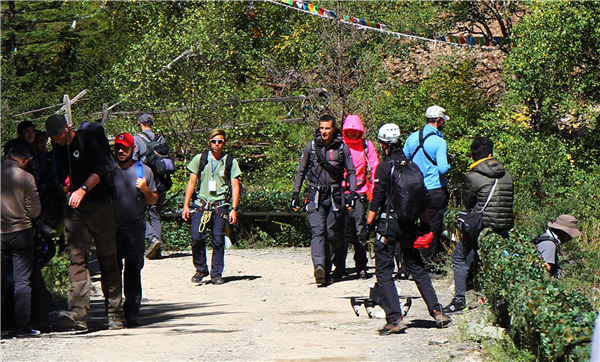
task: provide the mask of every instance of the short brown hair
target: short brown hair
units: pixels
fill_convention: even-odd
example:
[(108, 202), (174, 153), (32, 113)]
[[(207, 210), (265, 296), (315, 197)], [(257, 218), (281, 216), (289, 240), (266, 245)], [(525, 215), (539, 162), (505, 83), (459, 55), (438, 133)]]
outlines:
[(336, 128), (336, 118), (331, 115), (325, 114), (327, 115), (322, 115), (320, 118), (320, 123), (323, 122), (332, 122), (332, 127), (335, 128)]
[(224, 140), (225, 138), (226, 140), (225, 131), (221, 129), (215, 129), (211, 131), (209, 138), (209, 140), (213, 139), (215, 136), (219, 136), (219, 135), (223, 136)]

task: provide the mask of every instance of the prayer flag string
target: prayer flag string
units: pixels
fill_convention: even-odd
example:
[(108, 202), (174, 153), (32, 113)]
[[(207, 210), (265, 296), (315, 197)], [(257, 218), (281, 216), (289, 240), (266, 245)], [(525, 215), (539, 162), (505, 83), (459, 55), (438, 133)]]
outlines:
[[(479, 46), (501, 45), (505, 43), (505, 37), (492, 37), (492, 39), (485, 37), (461, 36), (451, 35), (430, 38), (390, 31), (386, 29), (387, 25), (345, 15), (339, 18), (334, 11), (322, 8), (301, 0), (282, 0), (278, 1), (272, 0), (264, 0), (264, 1), (289, 8), (298, 11), (328, 19), (334, 19), (347, 24), (355, 26), (361, 29), (371, 30), (395, 36), (399, 38), (402, 37), (414, 40), (419, 40), (437, 43), (443, 43), (454, 46), (470, 47)], [(488, 50), (490, 49), (480, 48), (483, 50)]]

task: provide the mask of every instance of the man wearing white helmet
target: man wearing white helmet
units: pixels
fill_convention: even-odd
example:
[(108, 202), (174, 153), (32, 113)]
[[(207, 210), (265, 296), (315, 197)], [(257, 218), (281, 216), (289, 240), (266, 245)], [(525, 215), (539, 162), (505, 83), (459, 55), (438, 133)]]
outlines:
[[(422, 297), (428, 308), (430, 314), (435, 320), (438, 327), (443, 328), (451, 322), (450, 318), (443, 313), (443, 308), (438, 299), (430, 278), (425, 269), (424, 262), (418, 250), (412, 247), (413, 243), (418, 231), (414, 221), (410, 222), (404, 222), (396, 218), (382, 214), (378, 221), (377, 235), (374, 245), (377, 283), (380, 289), (381, 297), (381, 305), (386, 314), (386, 324), (380, 332), (381, 335), (400, 333), (408, 328), (403, 319), (398, 300), (397, 290), (393, 279), (395, 247), (399, 243), (401, 247), (405, 266), (412, 275)], [(372, 228), (378, 211), (389, 212), (390, 208), (385, 203), (391, 199), (390, 191), (394, 188), (389, 186), (393, 182), (392, 169), (393, 165), (410, 164), (400, 148), (400, 130), (396, 124), (385, 124), (379, 129), (378, 137), (385, 159), (378, 165), (375, 176), (372, 200), (367, 218), (367, 225), (360, 239), (365, 241)], [(397, 227), (392, 225), (391, 219), (397, 222)]]
[(406, 140), (403, 149), (404, 155), (418, 165), (423, 174), (425, 186), (427, 190), (428, 212), (421, 220), (421, 226), (429, 226), (433, 234), (433, 239), (429, 248), (421, 251), (430, 272), (432, 268), (431, 264), (432, 258), (441, 250), (440, 237), (445, 229), (444, 218), (448, 205), (449, 195), (444, 174), (448, 172), (450, 168), (447, 157), (447, 144), (441, 132), (445, 124), (450, 118), (446, 113), (444, 108), (435, 105), (427, 108), (425, 116), (427, 124), (421, 130), (413, 132)]

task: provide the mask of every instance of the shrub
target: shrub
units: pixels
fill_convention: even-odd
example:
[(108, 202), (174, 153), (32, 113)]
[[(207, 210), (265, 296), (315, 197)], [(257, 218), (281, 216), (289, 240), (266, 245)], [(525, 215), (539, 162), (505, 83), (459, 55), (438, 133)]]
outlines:
[(42, 271), (44, 281), (48, 290), (54, 299), (63, 300), (67, 298), (70, 285), (68, 275), (68, 271), (70, 264), (70, 260), (68, 251), (58, 253), (50, 260), (50, 265), (43, 268)]
[(553, 279), (548, 275), (542, 260), (530, 240), (523, 240), (515, 233), (508, 239), (503, 239), (489, 231), (480, 238), (482, 261), (482, 271), (480, 277), (484, 295), (491, 304), (493, 313), (503, 327), (508, 327), (515, 342), (520, 348), (527, 348), (536, 354), (538, 360), (549, 361), (574, 361), (589, 358), (587, 355), (592, 334), (592, 326), (596, 315), (589, 300), (576, 291), (569, 291), (559, 280)]

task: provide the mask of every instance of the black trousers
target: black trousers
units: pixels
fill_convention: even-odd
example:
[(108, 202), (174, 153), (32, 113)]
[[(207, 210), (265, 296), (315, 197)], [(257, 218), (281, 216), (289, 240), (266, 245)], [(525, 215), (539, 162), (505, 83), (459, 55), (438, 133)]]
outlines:
[(9, 233), (5, 233), (1, 235), (1, 275), (3, 281), (12, 268), (14, 275), (14, 288), (15, 324), (18, 329), (30, 327), (31, 307), (31, 297), (32, 295), (30, 279), (34, 262), (34, 247), (33, 230), (30, 228), (25, 230)]
[(146, 225), (142, 219), (138, 223), (119, 226), (116, 230), (117, 259), (119, 267), (123, 277), (123, 293), (125, 297), (125, 301), (123, 304), (123, 310), (126, 315), (138, 315), (141, 307), (142, 292), (141, 271), (144, 265), (145, 241), (144, 237), (145, 233)]
[(441, 235), (445, 229), (444, 216), (447, 211), (449, 199), (449, 194), (446, 187), (438, 188), (437, 189), (427, 190), (427, 199), (429, 211), (429, 226), (433, 234), (433, 239), (429, 248), (425, 249), (419, 249), (426, 263), (428, 263), (436, 254), (442, 250), (440, 239)]
[(354, 246), (354, 260), (356, 268), (365, 268), (368, 262), (367, 253), (365, 247), (359, 242), (358, 238), (366, 224), (366, 212), (368, 212), (369, 203), (367, 198), (364, 196), (359, 198), (354, 209), (352, 210), (346, 210), (344, 213), (343, 228), (341, 232), (342, 238), (341, 243), (339, 243), (339, 249), (335, 251), (334, 266), (345, 270), (346, 263), (346, 259), (348, 252), (348, 247), (350, 243)]

